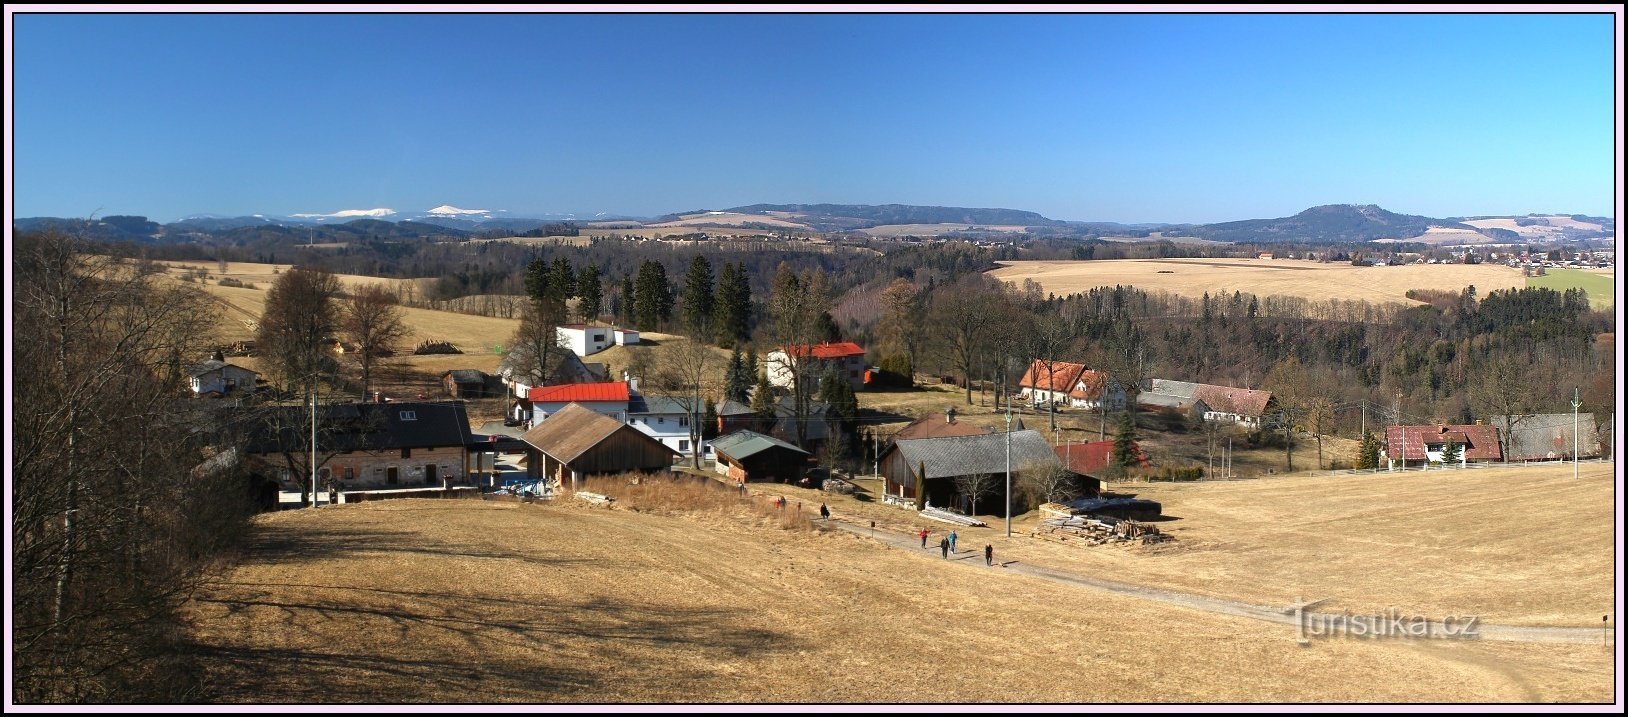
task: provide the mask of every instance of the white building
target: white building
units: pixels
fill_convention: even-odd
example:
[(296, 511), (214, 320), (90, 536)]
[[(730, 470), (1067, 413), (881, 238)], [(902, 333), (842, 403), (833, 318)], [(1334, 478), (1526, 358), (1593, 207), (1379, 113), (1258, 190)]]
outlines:
[(188, 368), (189, 387), (194, 396), (209, 394), (225, 395), (237, 391), (253, 392), (259, 374), (251, 370), (236, 366), (219, 359), (213, 359)]
[(612, 327), (591, 326), (584, 324), (569, 324), (556, 327), (556, 332), (562, 345), (569, 346), (577, 356), (584, 357), (600, 352), (613, 345), (639, 345), (639, 335), (637, 331)]
[[(692, 413), (683, 402), (664, 397), (633, 395), (630, 399), (626, 414), (627, 424), (656, 439), (668, 447), (687, 457), (692, 454), (692, 421), (700, 422), (704, 409)], [(709, 442), (700, 439), (703, 457), (712, 457), (712, 450)]]

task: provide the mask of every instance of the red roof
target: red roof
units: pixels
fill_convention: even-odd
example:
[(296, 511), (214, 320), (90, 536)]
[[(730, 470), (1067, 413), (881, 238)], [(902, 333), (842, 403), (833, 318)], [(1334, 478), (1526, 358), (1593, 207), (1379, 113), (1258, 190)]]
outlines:
[[(1112, 463), (1113, 453), (1113, 440), (1105, 440), (1094, 442), (1075, 444), (1058, 445), (1053, 448), (1068, 470), (1078, 474), (1087, 475), (1102, 471)], [(1139, 465), (1146, 466), (1149, 462), (1138, 446), (1135, 447)]]
[(1265, 414), (1272, 399), (1272, 394), (1267, 391), (1206, 384), (1197, 384), (1192, 397), (1202, 401), (1214, 412), (1235, 414), (1243, 416), (1260, 417)]
[(828, 360), (865, 355), (865, 350), (854, 342), (838, 342), (836, 343), (822, 343), (811, 347), (807, 345), (793, 345), (787, 348), (787, 354), (795, 356), (804, 356), (810, 353), (816, 358)]
[(1020, 387), (1030, 388), (1065, 393), (1073, 390), (1082, 373), (1087, 369), (1083, 364), (1071, 363), (1059, 361), (1051, 362), (1049, 370), (1045, 361), (1035, 360), (1020, 380)]
[(1081, 372), (1077, 380), (1077, 387), (1069, 393), (1071, 397), (1084, 400), (1094, 399), (1101, 396), (1108, 382), (1108, 375), (1104, 372), (1093, 370), (1086, 370)]
[(1427, 459), (1426, 446), (1442, 445), (1451, 442), (1457, 443), (1463, 447), (1463, 460), (1468, 461), (1497, 461), (1502, 459), (1496, 426), (1487, 425), (1415, 425), (1388, 427), (1386, 431), (1386, 455), (1394, 460), (1422, 461)]
[(533, 402), (626, 402), (630, 400), (630, 393), (628, 383), (624, 381), (611, 382), (570, 384), (530, 388), (526, 397)]

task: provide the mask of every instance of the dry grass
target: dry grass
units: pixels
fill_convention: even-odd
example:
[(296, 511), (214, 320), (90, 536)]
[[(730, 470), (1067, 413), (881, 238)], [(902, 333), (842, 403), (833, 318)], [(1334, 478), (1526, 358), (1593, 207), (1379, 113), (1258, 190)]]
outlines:
[(1299, 647), (1287, 628), (1068, 586), (966, 560), (940, 561), (936, 551), (896, 548), (838, 530), (781, 531), (751, 519), (594, 508), (568, 501), (547, 505), (468, 501), (397, 500), (265, 515), (258, 522), (259, 540), (240, 565), (198, 595), (189, 608), (215, 700), (251, 702), (890, 702), (1283, 701), (1514, 701), (1609, 700), (1612, 655), (1599, 647), (1346, 640), (1334, 639)]
[(1338, 299), (1418, 304), (1404, 295), (1410, 289), (1431, 288), (1457, 291), (1472, 284), (1483, 297), (1492, 290), (1525, 287), (1520, 271), (1501, 265), (1423, 265), (1355, 267), (1345, 263), (1322, 263), (1302, 260), (1216, 259), (1166, 259), (1162, 260), (1051, 261), (1008, 261), (990, 274), (1004, 281), (1021, 284), (1024, 279), (1035, 279), (1047, 292), (1062, 295), (1104, 286), (1128, 285), (1149, 291), (1164, 291), (1193, 298), (1242, 291), (1262, 296), (1277, 295), (1302, 297), (1314, 300)]
[(1020, 233), (1025, 231), (1026, 225), (992, 225), (941, 223), (907, 224), (881, 225), (860, 230), (861, 232), (872, 236), (883, 237), (916, 236), (934, 236), (967, 230)]
[(663, 223), (646, 225), (652, 228), (692, 228), (712, 226), (727, 227), (749, 224), (758, 224), (798, 230), (811, 230), (807, 225), (768, 215), (733, 213), (702, 214), (686, 215), (677, 220)]

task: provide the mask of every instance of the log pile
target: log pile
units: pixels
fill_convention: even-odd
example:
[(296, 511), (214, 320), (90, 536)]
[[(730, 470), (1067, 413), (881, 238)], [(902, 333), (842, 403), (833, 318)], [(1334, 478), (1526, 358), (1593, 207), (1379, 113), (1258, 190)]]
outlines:
[(463, 352), (450, 342), (444, 341), (426, 340), (419, 343), (413, 351), (414, 355), (447, 354), (462, 354)]
[(583, 491), (579, 491), (574, 494), (577, 499), (585, 501), (593, 505), (604, 506), (609, 506), (614, 499), (608, 496), (600, 494)]
[(1108, 543), (1137, 541), (1146, 544), (1165, 542), (1175, 538), (1161, 532), (1157, 526), (1129, 519), (1121, 519), (1108, 516), (1074, 516), (1044, 519), (1041, 529), (1034, 536), (1066, 542), (1088, 545), (1099, 545)]
[(828, 478), (823, 482), (822, 487), (824, 491), (837, 493), (845, 495), (854, 495), (856, 488), (851, 482), (836, 478)]

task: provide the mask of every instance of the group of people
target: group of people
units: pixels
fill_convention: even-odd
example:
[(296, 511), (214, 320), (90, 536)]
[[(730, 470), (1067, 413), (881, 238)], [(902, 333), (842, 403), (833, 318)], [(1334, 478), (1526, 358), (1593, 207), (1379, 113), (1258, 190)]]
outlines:
[[(955, 552), (958, 536), (953, 529), (947, 535), (942, 537), (939, 543), (942, 558), (947, 559), (948, 555)], [(987, 565), (993, 566), (993, 544), (986, 544), (984, 551)], [(929, 530), (924, 527), (918, 533), (922, 548), (928, 548), (928, 541)]]

